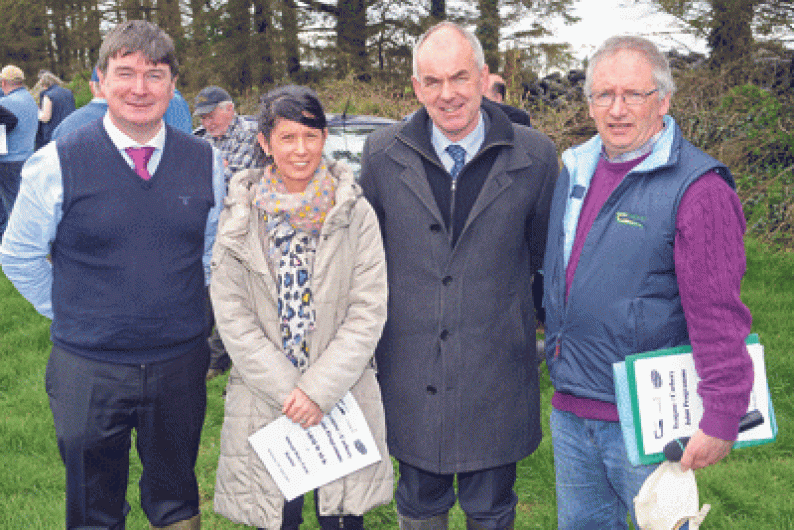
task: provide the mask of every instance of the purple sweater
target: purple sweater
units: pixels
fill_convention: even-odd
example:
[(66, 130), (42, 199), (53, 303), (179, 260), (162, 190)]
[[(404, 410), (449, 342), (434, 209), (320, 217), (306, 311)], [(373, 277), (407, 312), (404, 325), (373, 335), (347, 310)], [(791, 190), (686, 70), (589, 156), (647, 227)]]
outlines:
[[(751, 314), (740, 298), (740, 284), (746, 268), (743, 237), (746, 226), (740, 200), (724, 179), (714, 172), (709, 172), (694, 182), (682, 197), (677, 214), (674, 250), (676, 275), (697, 371), (701, 381), (697, 387), (704, 404), (704, 415), (699, 426), (707, 435), (726, 440), (735, 440), (738, 432), (738, 421), (748, 408), (747, 396), (753, 380), (752, 364), (743, 343), (751, 328)], [(586, 237), (603, 204), (628, 172), (645, 159), (646, 155), (630, 161), (613, 163), (602, 158), (597, 167), (584, 201), (566, 273), (566, 300)], [(618, 413), (615, 404), (555, 392), (551, 404), (559, 410), (571, 412), (583, 418), (618, 422)]]

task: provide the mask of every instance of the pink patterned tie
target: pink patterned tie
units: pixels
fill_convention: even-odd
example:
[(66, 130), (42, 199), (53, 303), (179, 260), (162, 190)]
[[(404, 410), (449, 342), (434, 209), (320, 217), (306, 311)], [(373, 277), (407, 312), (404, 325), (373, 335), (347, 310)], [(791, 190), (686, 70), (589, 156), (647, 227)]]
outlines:
[(143, 147), (129, 147), (125, 149), (127, 153), (132, 159), (135, 167), (135, 171), (138, 176), (144, 180), (148, 181), (151, 177), (147, 167), (149, 161), (155, 149), (154, 147), (148, 146)]

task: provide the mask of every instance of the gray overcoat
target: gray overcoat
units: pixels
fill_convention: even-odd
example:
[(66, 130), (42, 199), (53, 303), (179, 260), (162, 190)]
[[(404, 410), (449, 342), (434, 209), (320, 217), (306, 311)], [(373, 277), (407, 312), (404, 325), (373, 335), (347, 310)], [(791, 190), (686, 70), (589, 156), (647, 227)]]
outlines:
[(392, 457), (433, 473), (453, 473), (485, 469), (515, 462), (532, 453), (541, 440), (534, 316), (530, 285), (532, 273), (542, 263), (551, 197), (558, 172), (558, 161), (553, 143), (540, 132), (512, 123), (496, 106), (484, 100), (482, 108), (488, 118), (485, 139), (479, 152), (463, 169), (458, 188), (480, 168), (482, 185), (454, 242), (446, 221), (450, 216), (442, 215), (427, 172), (449, 179), (430, 142), (430, 120), (424, 108), (408, 120), (371, 134), (364, 148), (361, 185), (379, 217), (385, 245), (390, 296), (385, 330), (376, 352), (387, 423), (387, 440)]

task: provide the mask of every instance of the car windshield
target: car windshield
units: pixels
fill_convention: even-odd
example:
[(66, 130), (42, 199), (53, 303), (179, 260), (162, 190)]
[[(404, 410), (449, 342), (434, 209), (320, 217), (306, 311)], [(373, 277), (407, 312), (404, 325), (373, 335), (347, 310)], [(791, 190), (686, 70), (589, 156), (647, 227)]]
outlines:
[(349, 165), (356, 178), (360, 176), (362, 152), (366, 138), (372, 132), (393, 122), (392, 120), (374, 117), (356, 116), (345, 119), (340, 117), (330, 116), (328, 122), (328, 137), (326, 141), (324, 152), (328, 158), (344, 161)]

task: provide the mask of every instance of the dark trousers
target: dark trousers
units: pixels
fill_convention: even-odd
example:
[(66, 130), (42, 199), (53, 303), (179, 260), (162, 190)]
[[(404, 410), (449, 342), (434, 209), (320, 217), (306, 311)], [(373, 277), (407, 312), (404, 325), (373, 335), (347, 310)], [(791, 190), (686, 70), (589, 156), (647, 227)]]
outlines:
[(194, 471), (206, 406), (206, 375), (209, 353), (205, 342), (195, 350), (171, 360), (143, 365), (124, 365), (97, 361), (72, 354), (56, 346), (52, 350), (46, 372), (46, 387), (54, 420), (59, 450), (66, 469), (66, 528), (85, 530), (124, 530), (125, 517), (130, 508), (126, 500), (132, 428), (137, 432), (136, 447), (143, 469), (139, 484), (142, 509), (153, 526), (165, 526), (190, 518), (199, 513), (199, 491)]
[(537, 322), (541, 325), (545, 325), (545, 310), (543, 307), (543, 300), (544, 280), (543, 276), (540, 272), (536, 272), (533, 276), (532, 281), (532, 286), (531, 288), (534, 308)]
[(208, 342), (210, 350), (210, 361), (209, 368), (224, 371), (228, 370), (231, 365), (231, 359), (226, 350), (215, 324), (214, 312), (212, 307), (210, 294), (208, 289), (206, 298), (207, 302), (206, 306), (210, 332), (208, 338)]
[(24, 162), (0, 162), (0, 239), (4, 232), (19, 190), (21, 170)]
[[(363, 516), (343, 515), (345, 516), (320, 516), (317, 495), (315, 490), (315, 511), (321, 530), (363, 530)], [(300, 496), (284, 504), (281, 530), (298, 530), (303, 520), (302, 513), (304, 501), (304, 496)]]
[[(516, 464), (512, 463), (499, 467), (475, 471), (458, 473), (458, 501), (461, 508), (467, 516), (486, 528), (495, 530), (507, 528), (514, 519), (517, 497), (513, 490), (516, 478)], [(400, 476), (395, 494), (395, 500), (398, 513), (408, 518), (421, 520), (447, 513), (455, 503), (454, 474), (434, 474), (399, 461)]]

